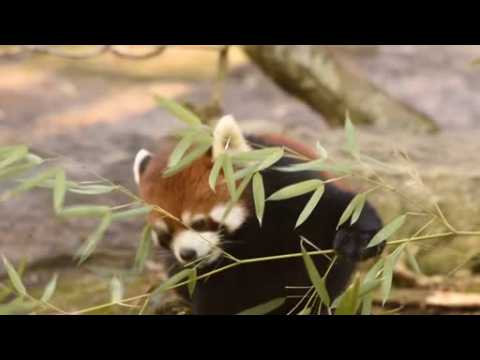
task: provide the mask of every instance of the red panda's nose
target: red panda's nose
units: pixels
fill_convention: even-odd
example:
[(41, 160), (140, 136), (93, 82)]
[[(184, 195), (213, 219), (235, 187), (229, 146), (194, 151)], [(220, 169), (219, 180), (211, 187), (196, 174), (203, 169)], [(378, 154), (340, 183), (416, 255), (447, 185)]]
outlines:
[(196, 259), (197, 258), (197, 254), (196, 251), (190, 248), (181, 249), (179, 254), (182, 260), (186, 262), (190, 262)]

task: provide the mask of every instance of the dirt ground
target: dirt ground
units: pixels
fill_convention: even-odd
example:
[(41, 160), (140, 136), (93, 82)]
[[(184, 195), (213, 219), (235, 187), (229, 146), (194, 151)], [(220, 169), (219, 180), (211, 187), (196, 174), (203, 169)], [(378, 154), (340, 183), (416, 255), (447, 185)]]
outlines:
[[(201, 103), (209, 100), (216, 58), (211, 54), (195, 50), (173, 49), (157, 60), (132, 61), (107, 57), (83, 62), (60, 60), (46, 55), (19, 62), (0, 60), (0, 145), (26, 143), (41, 155), (47, 157), (65, 156), (70, 178), (92, 180), (98, 174), (135, 191), (131, 175), (132, 158), (140, 147), (155, 148), (156, 140), (179, 124), (155, 104), (152, 94)], [(347, 50), (355, 59), (359, 70), (391, 94), (425, 112), (438, 121), (444, 131), (461, 136), (480, 129), (480, 69), (470, 63), (480, 56), (480, 46), (398, 46), (380, 46), (372, 50)], [(0, 205), (0, 252), (15, 262), (26, 258), (30, 263), (46, 257), (73, 254), (92, 229), (92, 223), (85, 221), (62, 222), (54, 216), (51, 207), (51, 194), (47, 191), (38, 190)], [(320, 115), (278, 89), (239, 52), (233, 55), (233, 65), (227, 81), (224, 109), (250, 128), (269, 120), (273, 129), (302, 128), (314, 133), (325, 134), (328, 130)], [(112, 226), (102, 244), (103, 248), (135, 250), (142, 225), (141, 221), (131, 221)], [(88, 199), (89, 203), (106, 203), (121, 204), (125, 199), (120, 194)], [(74, 203), (85, 201), (84, 197), (69, 196), (67, 202)]]

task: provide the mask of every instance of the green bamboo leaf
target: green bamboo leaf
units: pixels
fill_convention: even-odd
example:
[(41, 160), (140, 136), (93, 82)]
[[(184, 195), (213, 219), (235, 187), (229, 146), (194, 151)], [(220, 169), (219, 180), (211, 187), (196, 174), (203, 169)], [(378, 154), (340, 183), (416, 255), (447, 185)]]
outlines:
[(122, 283), (118, 277), (116, 276), (115, 276), (111, 279), (110, 284), (110, 288), (111, 302), (114, 303), (119, 303), (122, 301), (124, 293), (124, 288)]
[(282, 148), (275, 150), (272, 154), (268, 155), (263, 161), (261, 161), (258, 167), (258, 170), (261, 171), (266, 169), (278, 162), (284, 155), (284, 150)]
[(375, 290), (382, 284), (382, 280), (380, 279), (377, 279), (366, 282), (366, 281), (363, 282), (360, 288), (359, 297), (363, 297)]
[(17, 176), (31, 169), (37, 165), (30, 163), (26, 163), (28, 164), (22, 164), (10, 166), (1, 170), (0, 171), (0, 180), (4, 180), (13, 177)]
[(313, 194), (309, 201), (308, 201), (306, 205), (299, 216), (296, 223), (295, 228), (297, 228), (305, 222), (309, 217), (314, 210), (320, 200), (324, 194), (325, 188), (324, 184), (322, 183)]
[(26, 161), (33, 165), (39, 165), (43, 163), (45, 161), (40, 156), (30, 153), (29, 152), (26, 156)]
[(77, 186), (69, 188), (70, 192), (79, 194), (84, 195), (97, 195), (110, 193), (118, 188), (117, 186), (103, 185), (95, 185), (81, 186), (77, 185)]
[(169, 158), (168, 165), (169, 168), (173, 167), (178, 164), (189, 148), (192, 146), (193, 142), (193, 134), (189, 134), (180, 140), (180, 141), (174, 149), (171, 154)]
[(152, 228), (148, 223), (143, 229), (139, 246), (138, 246), (135, 258), (135, 263), (134, 268), (139, 272), (143, 271), (144, 266), (145, 262), (149, 256), (152, 246)]
[(165, 177), (169, 177), (174, 175), (191, 165), (191, 163), (198, 159), (206, 153), (210, 149), (210, 144), (200, 144), (196, 147), (185, 156), (173, 167), (166, 170), (163, 175)]
[(157, 96), (156, 95), (156, 99), (159, 105), (165, 109), (171, 114), (178, 119), (184, 122), (190, 126), (199, 126), (203, 124), (200, 118), (192, 112), (174, 101)]
[(102, 216), (110, 212), (110, 208), (107, 206), (85, 205), (78, 206), (73, 206), (68, 208), (64, 208), (58, 215), (65, 218), (80, 217), (97, 217)]
[(303, 162), (287, 166), (288, 167), (278, 167), (277, 170), (284, 172), (291, 172), (314, 171), (319, 171), (318, 169), (323, 167), (324, 165), (325, 167), (325, 160), (323, 159), (320, 159), (311, 161), (305, 162)]
[(315, 288), (316, 291), (322, 301), (326, 306), (330, 306), (330, 298), (326, 286), (324, 279), (320, 275), (313, 261), (308, 253), (304, 247), (302, 242), (302, 252), (305, 265), (310, 279)]
[(372, 311), (373, 295), (373, 293), (368, 293), (363, 299), (362, 304), (361, 315), (371, 315)]
[(423, 274), (415, 257), (410, 251), (407, 246), (405, 249), (405, 252), (407, 256), (407, 262), (416, 273), (421, 275)]
[(231, 158), (228, 156), (226, 156), (223, 163), (223, 171), (227, 185), (230, 195), (232, 199), (235, 198), (236, 190), (233, 166)]
[(317, 189), (323, 182), (320, 180), (313, 179), (315, 180), (308, 180), (291, 185), (283, 188), (279, 190), (273, 194), (268, 198), (268, 201), (276, 201), (288, 199), (300, 196), (311, 192)]
[(265, 203), (265, 193), (263, 181), (262, 176), (258, 171), (253, 177), (252, 188), (253, 186), (253, 195), (255, 206), (256, 216), (261, 226), (264, 213)]
[(22, 183), (17, 187), (8, 192), (10, 196), (31, 190), (32, 188), (40, 186), (42, 183), (51, 178), (57, 175), (58, 169), (49, 169), (30, 179), (22, 181)]
[(350, 174), (353, 168), (352, 164), (347, 163), (343, 164), (331, 164), (325, 163), (325, 159), (320, 159), (308, 162), (292, 165), (285, 167), (279, 167), (275, 169), (284, 172), (296, 172), (311, 171), (320, 172), (324, 171), (333, 173), (334, 174)]
[(8, 152), (7, 153), (7, 157), (1, 161), (0, 162), (0, 169), (2, 169), (19, 161), (26, 157), (28, 153), (28, 147), (24, 145), (20, 145), (13, 148)]
[(57, 214), (59, 214), (63, 208), (66, 190), (66, 179), (65, 172), (62, 170), (58, 170), (55, 176), (55, 183), (54, 187), (53, 196), (54, 209)]
[(197, 273), (197, 269), (196, 268), (192, 268), (192, 270), (189, 275), (188, 279), (189, 281), (188, 285), (188, 289), (190, 297), (192, 297), (194, 293), (196, 287), (198, 275)]
[(54, 274), (52, 278), (49, 282), (45, 288), (45, 289), (41, 298), (41, 301), (45, 303), (48, 303), (52, 297), (55, 291), (57, 285), (58, 275), (59, 274)]
[(153, 295), (157, 295), (163, 293), (171, 288), (172, 288), (177, 284), (181, 282), (185, 279), (189, 277), (192, 271), (191, 269), (187, 268), (177, 273), (168, 279), (159, 286), (157, 288), (154, 292)]
[(138, 208), (115, 213), (112, 215), (112, 221), (124, 220), (136, 217), (143, 216), (144, 216), (150, 213), (152, 209), (153, 208), (149, 206), (146, 206)]
[(402, 244), (404, 245), (399, 246), (395, 251), (386, 258), (384, 267), (382, 284), (383, 304), (384, 306), (389, 297), (392, 285), (393, 275), (394, 269), (398, 261), (401, 254), (405, 248), (406, 244)]
[(351, 120), (348, 112), (348, 110), (346, 114), (345, 129), (347, 140), (347, 150), (353, 155), (358, 155), (359, 149), (357, 142), (356, 137), (355, 129)]
[(27, 293), (26, 289), (22, 282), (20, 277), (15, 269), (3, 254), (2, 257), (3, 263), (9, 277), (11, 283), (14, 288), (21, 296), (25, 296)]
[(217, 180), (220, 173), (220, 171), (223, 167), (224, 162), (225, 160), (226, 154), (221, 154), (221, 155), (216, 158), (218, 159), (215, 159), (214, 164), (210, 173), (209, 178), (209, 185), (213, 192), (215, 192)]
[(364, 193), (362, 193), (358, 195), (358, 199), (356, 201), (355, 208), (353, 214), (351, 218), (350, 225), (352, 225), (356, 223), (360, 217), (366, 202), (366, 194)]
[(306, 316), (311, 315), (312, 311), (312, 309), (308, 307), (305, 308), (297, 314), (300, 316)]
[(377, 245), (381, 243), (391, 237), (404, 223), (406, 219), (406, 215), (403, 215), (396, 218), (391, 222), (388, 224), (374, 236), (370, 242), (367, 247), (372, 247)]
[(378, 278), (383, 270), (384, 263), (384, 259), (380, 258), (370, 269), (365, 276), (364, 280), (364, 284), (372, 281)]
[(283, 298), (277, 298), (261, 304), (248, 309), (244, 310), (237, 314), (238, 315), (263, 315), (268, 314), (274, 310), (280, 307), (285, 303), (285, 299)]
[(358, 206), (359, 203), (361, 202), (364, 195), (362, 197), (362, 194), (357, 194), (350, 202), (342, 214), (339, 221), (337, 225), (337, 230), (350, 218)]
[(258, 168), (258, 164), (254, 164), (248, 167), (244, 168), (243, 168), (236, 172), (235, 172), (234, 176), (234, 180), (236, 181), (244, 178), (250, 176), (248, 175), (252, 175), (257, 172)]
[(255, 161), (259, 162), (263, 161), (274, 154), (278, 153), (279, 151), (283, 153), (283, 148), (279, 147), (270, 147), (268, 148), (260, 149), (243, 152), (236, 154), (232, 156), (232, 162), (246, 162)]
[(89, 256), (93, 253), (99, 242), (110, 225), (112, 220), (112, 214), (108, 211), (103, 217), (100, 223), (97, 228), (87, 239), (85, 243), (79, 250), (76, 254), (80, 264), (87, 260)]
[(317, 141), (316, 146), (317, 152), (322, 160), (324, 160), (328, 159), (328, 153), (326, 149), (318, 142)]
[(360, 303), (359, 295), (360, 287), (360, 282), (358, 277), (353, 284), (349, 286), (349, 288), (342, 294), (341, 299), (338, 304), (336, 308), (335, 315), (355, 315), (359, 309)]

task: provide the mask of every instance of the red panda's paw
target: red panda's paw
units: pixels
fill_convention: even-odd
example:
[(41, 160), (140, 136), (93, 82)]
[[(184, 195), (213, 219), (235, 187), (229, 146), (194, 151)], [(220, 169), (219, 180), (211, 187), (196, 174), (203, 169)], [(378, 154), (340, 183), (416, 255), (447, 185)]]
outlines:
[(367, 248), (368, 244), (376, 233), (377, 232), (363, 231), (353, 228), (345, 228), (338, 231), (335, 237), (333, 246), (338, 256), (342, 257), (354, 262), (363, 261), (380, 255), (384, 250), (386, 242), (383, 242), (373, 247)]

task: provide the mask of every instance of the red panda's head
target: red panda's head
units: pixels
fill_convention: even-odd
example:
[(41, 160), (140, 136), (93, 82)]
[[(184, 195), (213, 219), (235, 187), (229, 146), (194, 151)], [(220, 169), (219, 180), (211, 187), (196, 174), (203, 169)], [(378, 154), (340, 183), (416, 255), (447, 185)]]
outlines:
[[(166, 142), (161, 150), (155, 155), (145, 150), (139, 151), (135, 159), (133, 169), (135, 180), (138, 185), (141, 198), (147, 203), (161, 208), (180, 221), (154, 210), (150, 213), (148, 221), (154, 230), (154, 235), (162, 246), (169, 248), (179, 262), (186, 263), (201, 258), (205, 259), (206, 264), (212, 262), (222, 254), (221, 246), (222, 236), (225, 232), (232, 233), (238, 230), (246, 220), (249, 215), (248, 205), (241, 199), (223, 220), (224, 214), (230, 199), (230, 195), (221, 174), (218, 179), (216, 188), (214, 193), (209, 186), (209, 177), (215, 159), (226, 151), (233, 153), (251, 150), (238, 126), (231, 116), (227, 116), (220, 119), (213, 132), (213, 143), (210, 151), (183, 170), (170, 177), (164, 177), (163, 174), (167, 167), (169, 157), (174, 147), (173, 143)], [(228, 150), (225, 148), (228, 141)]]

